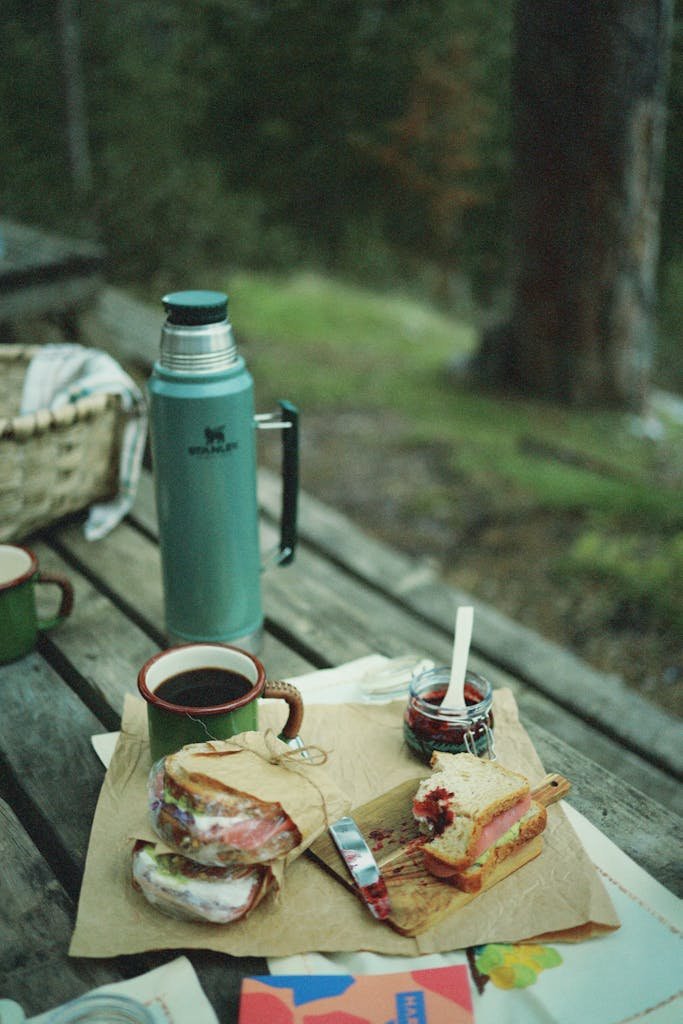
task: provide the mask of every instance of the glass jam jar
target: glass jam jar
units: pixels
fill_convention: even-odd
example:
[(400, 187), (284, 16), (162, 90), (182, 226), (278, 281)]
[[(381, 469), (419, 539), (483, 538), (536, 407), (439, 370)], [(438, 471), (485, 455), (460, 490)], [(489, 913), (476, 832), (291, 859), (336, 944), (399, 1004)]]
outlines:
[(148, 1006), (124, 995), (101, 993), (91, 993), (78, 998), (53, 1011), (47, 1019), (47, 1024), (101, 1024), (161, 1024), (169, 1019), (160, 1007)]
[(450, 669), (446, 666), (433, 668), (415, 675), (411, 681), (409, 700), (404, 714), (403, 731), (406, 742), (412, 751), (428, 764), (434, 750), (449, 753), (468, 752), (476, 756), (495, 760), (492, 705), (493, 691), (489, 681), (474, 672), (466, 671), (464, 693), (466, 706), (459, 708), (441, 708), (450, 678)]

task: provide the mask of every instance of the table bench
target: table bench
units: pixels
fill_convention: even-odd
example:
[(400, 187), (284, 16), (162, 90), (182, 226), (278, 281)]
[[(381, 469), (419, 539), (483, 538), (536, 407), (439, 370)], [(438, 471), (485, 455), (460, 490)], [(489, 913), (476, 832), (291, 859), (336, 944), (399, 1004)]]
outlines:
[(50, 316), (73, 316), (91, 304), (102, 286), (106, 251), (97, 243), (68, 237), (9, 219), (0, 218), (0, 324)]

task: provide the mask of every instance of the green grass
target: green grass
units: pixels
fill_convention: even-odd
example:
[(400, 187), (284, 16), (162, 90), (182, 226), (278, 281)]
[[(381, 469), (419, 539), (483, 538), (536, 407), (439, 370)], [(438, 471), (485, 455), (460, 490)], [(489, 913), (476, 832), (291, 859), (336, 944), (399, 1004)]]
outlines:
[(655, 614), (661, 625), (673, 627), (679, 631), (683, 629), (683, 531), (669, 537), (654, 537), (642, 534), (616, 534), (602, 529), (586, 530), (572, 546), (563, 562), (564, 571), (572, 575), (599, 576), (617, 593), (622, 600), (626, 599), (643, 610), (644, 614)]
[(471, 351), (475, 341), (473, 329), (401, 296), (377, 294), (306, 272), (286, 279), (242, 273), (229, 279), (232, 316), (245, 338), (266, 343), (258, 347), (258, 363), (267, 380), (277, 380), (289, 395), (296, 392), (303, 407), (319, 409), (332, 404), (368, 407), (395, 406), (398, 401), (414, 397), (420, 385), (455, 352)]
[[(683, 506), (680, 489), (662, 483), (657, 464), (683, 449), (683, 427), (671, 423), (666, 443), (655, 448), (631, 431), (631, 418), (621, 413), (575, 411), (539, 401), (480, 393), (446, 376), (445, 367), (456, 356), (472, 352), (477, 338), (472, 325), (444, 315), (401, 294), (380, 294), (308, 272), (280, 277), (241, 272), (225, 281), (236, 334), (255, 377), (258, 397), (269, 402), (284, 394), (306, 411), (333, 413), (344, 408), (399, 411), (405, 423), (405, 444), (442, 442), (450, 446), (453, 468), (515, 502), (538, 508), (598, 513), (633, 527), (672, 530), (683, 523)], [(555, 458), (528, 454), (529, 442), (574, 455), (585, 465), (573, 466)]]

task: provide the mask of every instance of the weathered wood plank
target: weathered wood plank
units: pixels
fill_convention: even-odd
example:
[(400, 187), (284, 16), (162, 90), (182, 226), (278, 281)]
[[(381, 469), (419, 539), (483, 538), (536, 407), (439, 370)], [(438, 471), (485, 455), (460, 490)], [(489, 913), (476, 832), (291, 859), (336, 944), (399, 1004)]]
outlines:
[(83, 313), (79, 319), (79, 332), (83, 342), (110, 352), (118, 360), (128, 363), (150, 367), (158, 357), (161, 329), (164, 317), (161, 304), (156, 308), (133, 299), (123, 291), (110, 286), (102, 289), (91, 309)]
[(88, 305), (94, 301), (102, 282), (98, 276), (72, 276), (67, 279), (48, 283), (38, 282), (18, 286), (16, 290), (0, 294), (0, 321), (18, 321), (25, 318), (53, 314), (67, 313)]
[[(556, 704), (597, 725), (605, 733), (678, 778), (683, 778), (683, 723), (626, 687), (618, 676), (597, 671), (576, 656), (507, 617), (485, 603), (441, 580), (427, 563), (412, 559), (363, 534), (344, 516), (305, 493), (300, 498), (300, 533), (304, 540), (363, 580), (451, 635), (455, 604), (472, 605), (475, 609), (472, 649), (551, 698)], [(279, 516), (280, 488), (277, 476), (263, 469), (259, 475), (259, 496), (263, 509), (272, 517)]]
[(74, 268), (102, 270), (106, 253), (104, 248), (96, 242), (66, 236), (8, 218), (0, 218), (0, 224), (4, 245), (4, 261), (0, 277), (0, 284), (20, 279), (24, 280), (31, 275), (43, 279)]
[(8, 777), (5, 784), (21, 795), (21, 803), (26, 807), (43, 854), (72, 897), (78, 892), (82, 866), (85, 860), (89, 831), (104, 773), (90, 742), (90, 735), (105, 732), (105, 728), (37, 652), (16, 662), (0, 667), (0, 701), (3, 709), (0, 718), (0, 751)]
[[(100, 722), (37, 653), (0, 670), (0, 698), (3, 702), (3, 714), (0, 718), (0, 758), (6, 768), (5, 778), (24, 814), (39, 834), (50, 862), (56, 865), (74, 898), (78, 894), (98, 792), (104, 773), (91, 745), (90, 736), (105, 730)], [(84, 678), (72, 680), (87, 699), (92, 690), (114, 716), (120, 714), (125, 693), (135, 692), (135, 681), (141, 660), (157, 649), (155, 644), (90, 582), (43, 543), (34, 545), (44, 567), (67, 574), (75, 586), (75, 602), (72, 617), (51, 633), (46, 645), (50, 657), (57, 655), (61, 671)], [(200, 953), (188, 953), (206, 993), (222, 1020), (236, 1018), (241, 978), (245, 972), (266, 973), (265, 961), (253, 957), (246, 961)], [(149, 957), (134, 957), (127, 965), (127, 972), (139, 973), (178, 954), (178, 950)], [(128, 593), (138, 585), (138, 574), (149, 569), (144, 560), (125, 563), (130, 575), (122, 574), (122, 586)], [(291, 666), (297, 671), (309, 671), (311, 666), (294, 655)], [(62, 954), (65, 959), (70, 937), (70, 928), (62, 937)], [(38, 718), (38, 727), (26, 730), (32, 716)], [(46, 752), (36, 759), (36, 750)], [(12, 689), (3, 693), (3, 685)]]
[(66, 894), (33, 844), (9, 806), (0, 798), (0, 862), (4, 865), (0, 875), (0, 997), (16, 1000), (29, 1015), (40, 1013), (77, 996), (98, 985), (122, 980), (122, 975), (115, 961), (100, 962), (80, 959), (69, 959), (66, 955), (71, 935), (74, 909)]
[[(103, 731), (102, 726), (37, 653), (0, 670), (0, 699), (4, 705), (0, 723), (0, 761), (4, 764), (3, 787), (39, 837), (46, 860), (58, 870), (74, 902), (78, 896), (95, 806), (104, 772), (89, 741), (92, 734)], [(0, 996), (18, 1000), (29, 1013), (41, 1012), (98, 984), (121, 979), (116, 960), (98, 962), (67, 958), (75, 912), (66, 894), (7, 806), (0, 799), (0, 862), (12, 869), (0, 871), (0, 899), (4, 908), (0, 918)], [(244, 960), (193, 951), (189, 953), (205, 992), (222, 1019), (236, 1019), (240, 980), (245, 972), (267, 973), (265, 961), (255, 958)], [(140, 973), (180, 954), (177, 950), (126, 959), (126, 975)], [(22, 686), (15, 685), (20, 674)]]
[(628, 784), (649, 794), (657, 801), (679, 816), (683, 816), (683, 788), (678, 781), (665, 772), (645, 761), (636, 754), (621, 747), (618, 742), (584, 723), (561, 708), (554, 706), (547, 698), (520, 684), (511, 676), (509, 685), (516, 698), (522, 719), (531, 731), (534, 725), (559, 738), (572, 749), (589, 757), (595, 764), (608, 770)]
[(67, 238), (28, 225), (0, 218), (0, 229), (5, 249), (4, 257), (0, 263), (0, 322), (35, 316), (69, 312), (86, 307), (90, 304), (101, 286), (105, 252), (101, 246), (84, 240)]
[[(159, 645), (136, 624), (86, 577), (43, 542), (33, 545), (42, 568), (68, 576), (74, 588), (74, 607), (71, 616), (61, 625), (47, 634), (47, 650), (65, 673), (81, 677), (80, 686), (89, 704), (109, 728), (118, 728), (125, 694), (137, 693), (136, 685), (137, 673), (144, 662), (159, 650)], [(131, 588), (143, 587), (144, 563), (139, 567), (131, 565), (129, 572), (120, 574), (122, 588), (129, 598)]]
[(681, 858), (683, 839), (683, 821), (637, 787), (628, 786), (606, 769), (596, 774), (594, 762), (547, 731), (532, 723), (527, 723), (530, 735), (543, 762), (571, 780), (572, 786), (568, 801), (635, 861), (647, 870), (656, 879), (679, 896), (683, 896), (683, 864)]

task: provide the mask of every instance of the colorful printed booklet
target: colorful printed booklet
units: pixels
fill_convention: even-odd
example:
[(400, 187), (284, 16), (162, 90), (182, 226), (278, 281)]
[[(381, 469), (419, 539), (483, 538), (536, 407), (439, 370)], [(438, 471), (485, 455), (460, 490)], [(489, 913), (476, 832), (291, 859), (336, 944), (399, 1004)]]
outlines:
[(404, 972), (356, 976), (343, 974), (259, 976), (243, 980), (239, 1013), (239, 1024), (374, 1024), (473, 1024), (474, 1020), (467, 967), (461, 965)]

